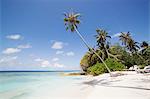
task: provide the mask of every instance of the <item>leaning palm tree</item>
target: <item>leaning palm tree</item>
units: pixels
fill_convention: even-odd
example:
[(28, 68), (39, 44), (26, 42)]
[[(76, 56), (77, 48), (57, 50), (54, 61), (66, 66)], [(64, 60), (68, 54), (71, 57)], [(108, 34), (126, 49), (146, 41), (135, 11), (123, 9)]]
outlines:
[(108, 71), (110, 75), (111, 76), (112, 76), (111, 73), (110, 69), (108, 67), (104, 61), (99, 54), (96, 53), (95, 50), (92, 49), (87, 43), (83, 37), (78, 30), (78, 26), (76, 25), (80, 24), (80, 20), (79, 19), (80, 15), (81, 14), (72, 12), (70, 13), (64, 13), (65, 17), (64, 20), (66, 28), (66, 30), (70, 29), (72, 33), (73, 32), (76, 32), (77, 34), (83, 42), (87, 48), (93, 52), (101, 61), (105, 66)]

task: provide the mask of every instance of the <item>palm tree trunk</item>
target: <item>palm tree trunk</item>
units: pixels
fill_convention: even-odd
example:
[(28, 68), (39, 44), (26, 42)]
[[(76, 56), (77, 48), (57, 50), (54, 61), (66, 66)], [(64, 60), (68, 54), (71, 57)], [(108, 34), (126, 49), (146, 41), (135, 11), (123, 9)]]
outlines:
[(106, 47), (104, 47), (105, 50), (107, 54), (108, 58), (110, 58), (110, 56), (108, 51)]
[(104, 61), (95, 51), (95, 50), (92, 49), (87, 43), (83, 37), (74, 25), (74, 28), (76, 32), (80, 38), (86, 46), (86, 47), (92, 51), (93, 53), (94, 51), (94, 53), (102, 62), (108, 71), (111, 77), (112, 75), (110, 70)]

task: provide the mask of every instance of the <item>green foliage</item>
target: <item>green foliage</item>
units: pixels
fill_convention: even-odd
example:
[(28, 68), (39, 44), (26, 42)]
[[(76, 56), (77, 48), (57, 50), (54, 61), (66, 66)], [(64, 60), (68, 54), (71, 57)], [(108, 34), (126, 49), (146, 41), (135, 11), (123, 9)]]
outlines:
[(136, 53), (137, 54), (132, 54), (132, 60), (134, 61), (134, 65), (145, 65), (145, 60), (140, 54)]
[[(125, 49), (118, 44), (114, 44), (116, 45), (111, 46), (109, 50), (110, 53), (114, 55), (118, 55), (118, 56), (122, 54), (125, 52), (126, 52)], [(120, 57), (118, 57), (118, 58), (119, 58)]]
[(124, 47), (117, 45), (112, 46), (109, 50), (110, 52), (111, 53), (118, 56), (118, 58), (122, 63), (123, 64), (128, 68), (129, 68), (134, 65), (148, 65), (150, 62), (150, 49), (149, 52), (147, 48), (147, 50), (145, 49), (140, 52), (141, 53), (138, 52), (134, 53), (130, 53), (127, 51), (126, 51)]
[(87, 71), (87, 69), (90, 65), (89, 56), (88, 54), (85, 54), (81, 60), (80, 63), (80, 65), (83, 71)]
[(141, 69), (144, 69), (145, 65), (139, 65), (140, 70)]
[(132, 56), (133, 55), (131, 55), (127, 52), (123, 52), (122, 55), (122, 59), (121, 60), (124, 65), (128, 67), (126, 68), (129, 68), (133, 66), (134, 64), (134, 60)]
[[(88, 68), (87, 71), (88, 73), (95, 76), (100, 74), (108, 72), (104, 65), (105, 64), (99, 63), (97, 62), (96, 64)], [(126, 67), (121, 63), (119, 62), (114, 59), (106, 59), (105, 62), (107, 64), (111, 71), (120, 71), (124, 69)]]
[(133, 57), (131, 56), (129, 52), (126, 51), (124, 47), (123, 47), (118, 44), (119, 45), (115, 45), (113, 46), (109, 49), (110, 53), (114, 54), (112, 55), (117, 55), (117, 57), (120, 61), (120, 62), (126, 66), (128, 67), (126, 68), (129, 68), (134, 65)]
[[(139, 54), (139, 52), (137, 53), (129, 53), (129, 52), (125, 50), (125, 48), (119, 45), (114, 45), (109, 48), (109, 52), (114, 55), (116, 55), (119, 60), (119, 62), (117, 59), (117, 61), (113, 59), (109, 59), (103, 54), (102, 53), (100, 50), (96, 50), (97, 53), (103, 58), (110, 69), (111, 71), (115, 71), (122, 70), (117, 68), (121, 68), (118, 66), (122, 66), (124, 68), (125, 65), (127, 67), (125, 68), (130, 68), (131, 66), (136, 65), (141, 66), (141, 68), (145, 67), (146, 65), (150, 65), (150, 47), (141, 51)], [(86, 53), (86, 54), (82, 59), (80, 63), (80, 64), (84, 71), (90, 70), (91, 73), (89, 74), (97, 75), (95, 74), (101, 74), (101, 72), (103, 73), (105, 73), (101, 71), (103, 70), (101, 70), (100, 69), (100, 73), (98, 73), (99, 69), (98, 70), (94, 70), (100, 66), (97, 66), (97, 63), (101, 63), (101, 62), (98, 57), (94, 54), (92, 54)], [(91, 71), (97, 71), (96, 73)], [(120, 65), (123, 64), (124, 66)], [(105, 71), (106, 73), (106, 70)]]
[[(80, 62), (80, 65), (83, 71), (87, 71), (87, 68), (91, 66), (92, 66), (98, 62), (100, 62), (100, 60), (95, 54), (91, 52), (87, 52), (83, 57)], [(102, 56), (102, 53), (100, 51), (96, 50), (97, 53), (101, 56)]]
[(87, 69), (87, 73), (92, 74), (90, 75), (97, 76), (98, 75), (106, 72), (106, 70), (103, 64), (102, 63), (98, 63), (98, 61), (96, 64), (92, 66)]
[(111, 71), (120, 71), (124, 69), (126, 67), (121, 63), (119, 62), (114, 59), (109, 58), (105, 60), (106, 64), (107, 64)]
[(147, 48), (142, 50), (142, 56), (145, 60), (145, 65), (150, 65), (150, 46)]

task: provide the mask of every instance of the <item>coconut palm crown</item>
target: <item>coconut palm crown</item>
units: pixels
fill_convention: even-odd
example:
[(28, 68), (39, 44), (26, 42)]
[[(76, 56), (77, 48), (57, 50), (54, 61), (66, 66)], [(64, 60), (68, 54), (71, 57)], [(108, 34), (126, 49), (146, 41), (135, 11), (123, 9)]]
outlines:
[(73, 32), (74, 32), (76, 27), (77, 28), (79, 27), (76, 25), (80, 24), (80, 20), (78, 19), (80, 16), (80, 14), (78, 13), (71, 12), (69, 13), (64, 13), (65, 19), (64, 17), (65, 27), (66, 25), (66, 30), (70, 29), (72, 33)]
[(104, 47), (105, 43), (106, 45), (106, 40), (107, 38), (111, 38), (111, 36), (109, 36), (107, 32), (105, 30), (101, 29), (97, 29), (97, 31), (96, 29), (97, 35), (95, 35), (97, 41), (97, 45), (100, 47)]
[(140, 43), (134, 41), (131, 36), (129, 32), (125, 33), (121, 32), (121, 35), (119, 37), (122, 42), (123, 46), (124, 44), (125, 46), (129, 51), (133, 53), (134, 52), (136, 52), (139, 48), (138, 44)]
[(127, 45), (128, 41), (131, 39), (130, 32), (125, 33), (121, 32), (121, 35), (119, 37), (122, 42), (123, 45)]
[(127, 43), (127, 46), (126, 46), (128, 50), (132, 52), (132, 53), (135, 52), (140, 48), (137, 44), (139, 44), (139, 43), (134, 41), (133, 39), (129, 39)]

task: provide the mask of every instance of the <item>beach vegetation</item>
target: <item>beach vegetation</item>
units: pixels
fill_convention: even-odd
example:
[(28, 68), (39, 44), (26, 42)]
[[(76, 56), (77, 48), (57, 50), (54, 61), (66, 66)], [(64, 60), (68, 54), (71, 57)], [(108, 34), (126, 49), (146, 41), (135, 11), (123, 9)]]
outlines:
[(80, 23), (79, 17), (82, 16), (78, 13), (76, 13), (72, 11), (73, 12), (68, 13), (64, 13), (65, 19), (64, 17), (64, 21), (66, 28), (66, 30), (69, 30), (69, 28), (71, 32), (75, 32), (77, 34), (84, 44), (88, 49), (89, 51), (94, 53), (100, 60), (104, 65), (108, 71), (111, 77), (111, 72), (107, 65), (99, 54), (91, 47), (90, 47), (84, 38), (78, 30), (78, 26)]
[(118, 44), (110, 44), (112, 43), (110, 39), (114, 39), (110, 36), (110, 33), (104, 29), (100, 28), (97, 28), (96, 31), (96, 35), (94, 35), (96, 43), (95, 44), (93, 49), (90, 45), (89, 47), (89, 45), (81, 34), (78, 29), (78, 25), (80, 24), (80, 19), (79, 19), (81, 15), (79, 13), (72, 12), (68, 13), (64, 13), (65, 19), (64, 17), (64, 21), (66, 28), (66, 30), (70, 30), (71, 32), (75, 32), (79, 37), (87, 48), (87, 52), (83, 56), (80, 62), (80, 65), (83, 71), (90, 74), (94, 75), (98, 75), (104, 73), (109, 72), (111, 76), (111, 71), (120, 71), (126, 68), (127, 69), (128, 69), (133, 66), (136, 65), (140, 66), (140, 68), (144, 68), (146, 65), (150, 65), (150, 48), (149, 44), (145, 41), (144, 41), (140, 43), (135, 41), (132, 37), (130, 32), (120, 32), (118, 37), (120, 42), (116, 43)]
[[(107, 73), (108, 72), (104, 65), (101, 63), (97, 62), (96, 64), (88, 68), (87, 71), (88, 73), (95, 76), (103, 73)], [(110, 58), (109, 58), (105, 60), (105, 62), (112, 72), (113, 71), (120, 71), (124, 69), (125, 69), (124, 63), (123, 65), (122, 63), (117, 61), (117, 60)]]

